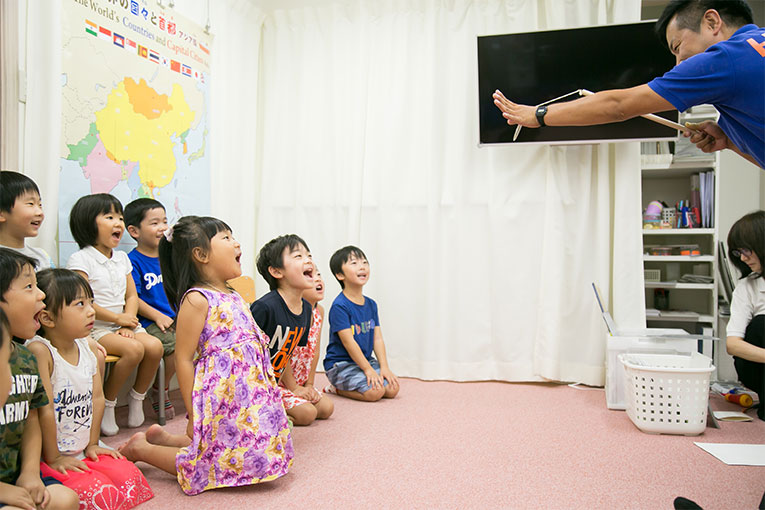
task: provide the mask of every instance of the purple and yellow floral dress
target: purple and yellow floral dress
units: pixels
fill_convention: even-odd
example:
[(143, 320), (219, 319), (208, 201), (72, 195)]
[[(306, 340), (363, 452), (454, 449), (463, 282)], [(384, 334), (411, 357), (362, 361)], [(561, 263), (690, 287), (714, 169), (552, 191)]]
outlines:
[(176, 457), (177, 476), (182, 489), (187, 495), (194, 495), (210, 489), (249, 485), (273, 480), (287, 473), (292, 464), (293, 449), (288, 422), (281, 400), (281, 396), (271, 365), (266, 335), (259, 329), (243, 299), (235, 291), (229, 294), (201, 288), (192, 288), (188, 292), (196, 291), (204, 295), (208, 302), (208, 313), (195, 356), (195, 374), (192, 395), (193, 417), (193, 435), (190, 446), (181, 449)]

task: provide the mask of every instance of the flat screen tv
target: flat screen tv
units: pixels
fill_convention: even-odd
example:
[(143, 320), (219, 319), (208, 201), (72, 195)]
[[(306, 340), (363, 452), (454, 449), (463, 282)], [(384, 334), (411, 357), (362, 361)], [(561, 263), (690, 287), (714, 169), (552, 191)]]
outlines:
[[(480, 144), (520, 143), (579, 144), (636, 140), (674, 140), (678, 134), (676, 130), (640, 117), (622, 122), (594, 126), (568, 127), (522, 128), (516, 142), (512, 141), (516, 126), (509, 126), (493, 102), (492, 93), (499, 88), (508, 99), (521, 104), (536, 105), (578, 89), (586, 89), (593, 92), (617, 88), (626, 88), (646, 83), (674, 67), (675, 59), (654, 33), (654, 22), (649, 22), (477, 37), (478, 61)], [(678, 122), (678, 112), (674, 110), (659, 115)]]

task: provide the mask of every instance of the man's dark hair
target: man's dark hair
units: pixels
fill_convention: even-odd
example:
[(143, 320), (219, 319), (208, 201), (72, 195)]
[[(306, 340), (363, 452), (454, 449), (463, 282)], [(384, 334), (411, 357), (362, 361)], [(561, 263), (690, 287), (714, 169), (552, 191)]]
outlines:
[(655, 31), (660, 40), (667, 46), (666, 30), (673, 17), (677, 15), (677, 28), (682, 29), (688, 29), (699, 33), (704, 13), (710, 9), (716, 10), (726, 25), (736, 28), (753, 23), (753, 15), (750, 7), (745, 0), (671, 0), (662, 13), (655, 26)]
[[(734, 223), (729, 232), (727, 240), (728, 246), (728, 255), (730, 260), (741, 273), (743, 278), (747, 277), (752, 272), (751, 268), (738, 257), (733, 254), (734, 250), (746, 249), (750, 250), (757, 255), (761, 265), (765, 265), (765, 211), (759, 210), (742, 217)], [(758, 277), (763, 277), (762, 272)]]
[(94, 245), (98, 236), (98, 229), (96, 221), (97, 217), (101, 214), (107, 214), (113, 211), (117, 214), (123, 215), (123, 210), (122, 205), (118, 199), (110, 194), (101, 193), (81, 197), (74, 205), (70, 213), (69, 222), (71, 234), (80, 248)]
[[(86, 298), (93, 299), (94, 295), (91, 287), (88, 281), (82, 276), (74, 271), (62, 268), (50, 268), (39, 271), (36, 275), (38, 286), (45, 294), (44, 302), (48, 311), (57, 316), (63, 307), (70, 304), (76, 300), (79, 296), (84, 295)], [(42, 328), (37, 333), (41, 334)]]
[(166, 210), (162, 203), (154, 199), (148, 198), (139, 198), (127, 204), (124, 209), (124, 220), (126, 227), (132, 226), (139, 227), (145, 217), (147, 212), (153, 209), (160, 208)]
[(33, 272), (37, 265), (37, 261), (34, 259), (9, 248), (4, 248), (0, 247), (0, 301), (4, 301), (4, 295), (9, 289), (13, 281), (19, 277), (27, 265), (31, 266)]
[(17, 198), (29, 192), (35, 193), (39, 196), (40, 194), (39, 189), (34, 181), (25, 175), (14, 171), (0, 171), (0, 212), (10, 212), (14, 205)]
[(257, 256), (256, 262), (256, 266), (259, 273), (268, 283), (270, 290), (277, 290), (279, 281), (269, 273), (269, 267), (280, 269), (284, 268), (283, 253), (285, 249), (293, 250), (300, 245), (304, 246), (308, 252), (311, 252), (304, 240), (297, 235), (293, 234), (281, 236), (271, 240), (262, 247)]
[(339, 279), (337, 275), (342, 273), (342, 265), (348, 261), (352, 257), (368, 260), (363, 251), (357, 247), (348, 245), (338, 250), (330, 257), (330, 270), (344, 290), (344, 281)]

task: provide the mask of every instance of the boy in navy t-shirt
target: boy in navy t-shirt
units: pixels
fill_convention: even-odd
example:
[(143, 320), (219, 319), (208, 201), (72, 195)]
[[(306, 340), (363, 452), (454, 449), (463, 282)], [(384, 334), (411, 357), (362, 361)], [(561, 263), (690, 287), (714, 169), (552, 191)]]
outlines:
[[(175, 371), (175, 313), (170, 305), (164, 290), (158, 255), (159, 240), (168, 228), (165, 207), (155, 199), (140, 198), (128, 203), (124, 210), (124, 217), (128, 233), (136, 240), (138, 246), (128, 254), (133, 267), (132, 276), (134, 280), (139, 300), (138, 318), (147, 333), (160, 339), (163, 344), (165, 368), (165, 381), (161, 381), (166, 390)], [(174, 416), (174, 409), (165, 390), (165, 417), (171, 420)], [(156, 388), (152, 389), (153, 398), (153, 406), (155, 413), (159, 411), (158, 393)], [(157, 381), (155, 386), (161, 382)]]
[(303, 292), (314, 287), (315, 266), (306, 243), (298, 235), (284, 235), (269, 241), (259, 252), (256, 263), (258, 271), (267, 282), (271, 291), (253, 303), (251, 309), (253, 317), (260, 328), (269, 338), (270, 357), (275, 375), (280, 384), (286, 412), (295, 425), (308, 425), (318, 418), (323, 419), (331, 415), (333, 407), (326, 402), (322, 402), (322, 396), (311, 384), (298, 385), (292, 373), (290, 359), (295, 346), (306, 346), (312, 320), (312, 306), (302, 297)]
[(394, 398), (399, 392), (398, 378), (389, 370), (380, 324), (377, 305), (372, 299), (363, 295), (362, 288), (369, 281), (370, 271), (368, 260), (362, 250), (353, 246), (346, 246), (333, 254), (330, 260), (330, 268), (343, 289), (334, 301), (329, 312), (330, 340), (324, 361), (326, 374), (332, 386), (327, 390), (349, 398), (365, 401), (376, 401), (382, 398)]

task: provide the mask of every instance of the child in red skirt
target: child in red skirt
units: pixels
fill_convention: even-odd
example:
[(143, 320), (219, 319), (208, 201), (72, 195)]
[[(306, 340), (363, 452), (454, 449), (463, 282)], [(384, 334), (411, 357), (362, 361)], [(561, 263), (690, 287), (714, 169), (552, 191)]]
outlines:
[(37, 358), (41, 379), (51, 402), (40, 410), (40, 422), (43, 433), (43, 457), (46, 462), (40, 463), (43, 476), (51, 476), (76, 492), (80, 499), (80, 509), (126, 510), (152, 498), (153, 494), (140, 470), (118, 452), (99, 445), (100, 424), (104, 411), (104, 395), (95, 355), (95, 346), (90, 344), (87, 337), (94, 323), (93, 293), (87, 281), (75, 272), (64, 269), (47, 269), (37, 273), (38, 285), (46, 295), (45, 301), (46, 307), (39, 315), (40, 329), (36, 337), (28, 341), (27, 345)]

